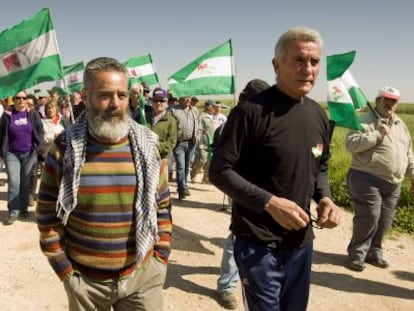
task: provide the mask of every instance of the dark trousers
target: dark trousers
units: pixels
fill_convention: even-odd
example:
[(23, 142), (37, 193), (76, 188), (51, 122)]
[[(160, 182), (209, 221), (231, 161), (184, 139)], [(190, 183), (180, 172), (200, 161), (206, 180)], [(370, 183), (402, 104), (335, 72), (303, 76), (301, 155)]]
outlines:
[(353, 220), (353, 231), (351, 240), (347, 250), (351, 260), (356, 259), (364, 261), (367, 256), (382, 259), (383, 255), (382, 242), (389, 228), (390, 228), (396, 212), (397, 205), (401, 190), (401, 183), (396, 184), (392, 184), (371, 174), (351, 169), (348, 174), (348, 188), (355, 207), (355, 214)]
[(304, 311), (307, 307), (309, 295), (313, 243), (311, 242), (300, 248), (290, 249), (284, 249), (269, 247), (264, 244), (257, 243), (236, 237), (234, 248), (234, 254), (236, 262), (239, 268), (239, 272), (245, 301), (249, 311), (275, 311), (279, 310), (286, 311)]

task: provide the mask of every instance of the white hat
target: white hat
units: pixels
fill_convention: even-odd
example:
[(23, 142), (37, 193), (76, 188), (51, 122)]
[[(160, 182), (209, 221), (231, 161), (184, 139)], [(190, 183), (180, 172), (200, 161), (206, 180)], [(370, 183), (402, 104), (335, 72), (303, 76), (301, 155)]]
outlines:
[(379, 90), (377, 97), (382, 97), (397, 100), (399, 100), (401, 96), (399, 91), (395, 88), (391, 87), (384, 87)]
[(43, 90), (39, 90), (41, 91), (35, 93), (35, 94), (38, 98), (43, 97), (49, 97), (50, 95), (47, 91)]

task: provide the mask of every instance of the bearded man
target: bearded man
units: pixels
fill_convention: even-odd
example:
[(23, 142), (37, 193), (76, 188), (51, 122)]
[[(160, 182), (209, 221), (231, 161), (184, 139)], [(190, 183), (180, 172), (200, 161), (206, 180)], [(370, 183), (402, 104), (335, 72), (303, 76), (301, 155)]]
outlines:
[(56, 139), (49, 152), (42, 177), (36, 214), (40, 235), (40, 246), (56, 274), (63, 281), (71, 310), (162, 310), (163, 287), (170, 248), (170, 238), (172, 226), (170, 211), (171, 203), (167, 177), (160, 173), (160, 159), (157, 147), (159, 138), (149, 129), (136, 123), (130, 118), (129, 106), (128, 79), (124, 66), (116, 60), (108, 57), (102, 57), (89, 61), (84, 72), (85, 99), (86, 109), (71, 126)]

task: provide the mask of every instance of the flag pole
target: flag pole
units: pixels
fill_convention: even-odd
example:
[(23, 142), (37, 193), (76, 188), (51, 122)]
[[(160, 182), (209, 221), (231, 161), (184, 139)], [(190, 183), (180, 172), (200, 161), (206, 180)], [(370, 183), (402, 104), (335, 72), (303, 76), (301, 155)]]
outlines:
[(234, 61), (233, 48), (232, 44), (231, 39), (229, 39), (231, 50), (231, 68), (233, 79), (234, 90), (233, 91), (233, 98), (234, 104), (233, 106), (237, 105), (238, 101), (236, 97), (236, 89), (237, 91), (236, 82), (236, 70)]
[(381, 119), (381, 117), (378, 112), (374, 109), (369, 101), (367, 101), (367, 105), (372, 113), (374, 115), (377, 120)]
[[(67, 93), (67, 88), (62, 63), (59, 56), (59, 63), (60, 69), (62, 74), (63, 88), (65, 93)], [(73, 113), (72, 105), (69, 98), (70, 117), (73, 124), (75, 120)], [(57, 40), (57, 34), (54, 38), (58, 55), (61, 55), (60, 54), (59, 46)], [(50, 13), (50, 9), (48, 8), (50, 16), (51, 21), (53, 24), (52, 18)]]
[[(70, 115), (71, 123), (74, 123), (75, 122), (75, 118), (74, 117), (72, 105), (70, 100), (70, 96), (69, 96), (68, 105), (69, 103)], [(68, 89), (67, 87), (65, 78), (63, 76), (63, 84), (65, 95), (70, 95), (68, 93)]]
[(148, 56), (150, 60), (152, 68), (154, 72), (156, 79), (158, 82), (158, 86), (161, 87), (160, 80), (159, 82), (158, 74), (156, 70), (155, 66), (153, 62), (151, 54), (149, 52)]

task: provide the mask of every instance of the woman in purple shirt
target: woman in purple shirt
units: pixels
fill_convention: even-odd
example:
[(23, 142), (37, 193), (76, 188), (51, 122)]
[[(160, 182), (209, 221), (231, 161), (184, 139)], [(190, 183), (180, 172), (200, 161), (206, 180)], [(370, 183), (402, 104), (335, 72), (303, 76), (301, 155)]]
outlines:
[(37, 155), (43, 145), (44, 134), (43, 125), (38, 111), (29, 111), (26, 104), (27, 94), (23, 91), (19, 91), (13, 98), (14, 105), (4, 112), (0, 121), (0, 155), (5, 161), (8, 180), (8, 205), (9, 217), (5, 220), (4, 224), (9, 225), (13, 224), (15, 220), (20, 217), (24, 219), (29, 217), (28, 206), (30, 187), (30, 178), (33, 166), (37, 163)]

